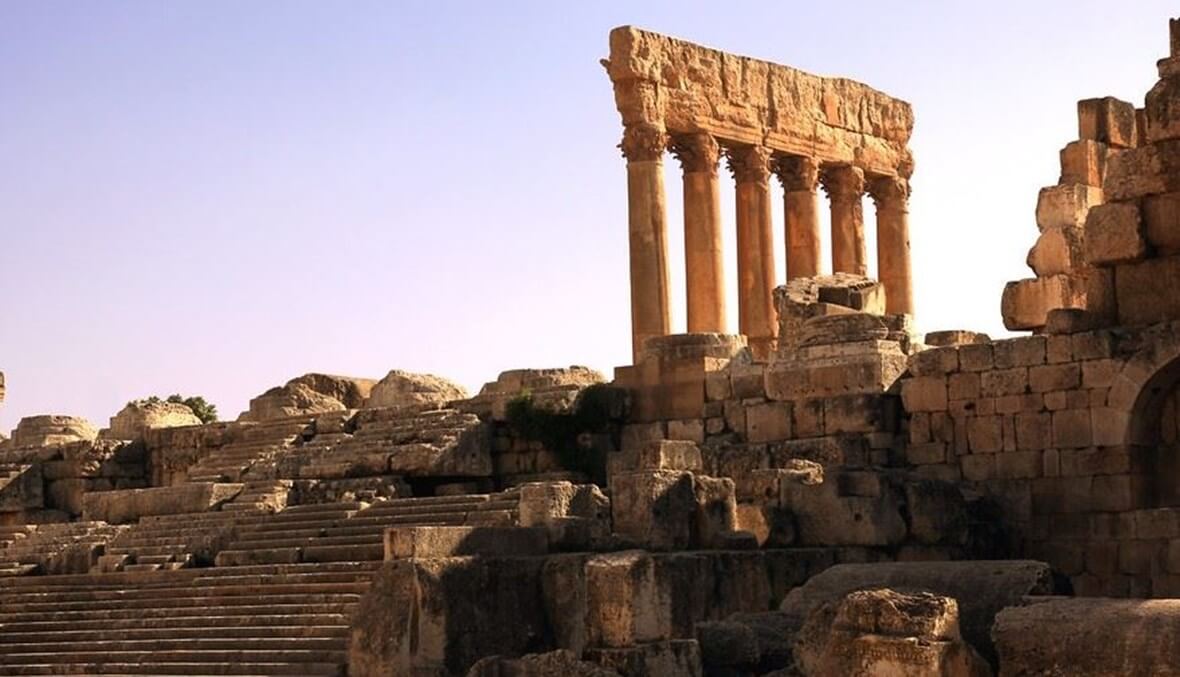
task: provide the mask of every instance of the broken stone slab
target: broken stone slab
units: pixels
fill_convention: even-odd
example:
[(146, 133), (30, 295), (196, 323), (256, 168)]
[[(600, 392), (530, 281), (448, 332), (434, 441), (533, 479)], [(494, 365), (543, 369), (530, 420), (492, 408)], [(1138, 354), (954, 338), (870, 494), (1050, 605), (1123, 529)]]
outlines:
[(1087, 298), (1085, 280), (1080, 276), (1069, 274), (1060, 274), (1050, 276), (1009, 282), (1004, 288), (1001, 303), (1001, 312), (1005, 327), (1011, 330), (1037, 329), (1046, 325), (1048, 311), (1059, 308), (1086, 308)]
[(1030, 599), (1026, 605), (1014, 605), (999, 612), (991, 633), (997, 651), (1003, 675), (1070, 675), (1074, 677), (1096, 677), (1110, 675), (1145, 675), (1168, 674), (1180, 663), (1180, 599), (1129, 600), (1096, 598), (1055, 598), (1042, 601)]
[(904, 592), (923, 591), (954, 598), (959, 604), (961, 632), (964, 638), (995, 666), (996, 653), (990, 634), (993, 621), (1000, 610), (1010, 606), (1022, 605), (1026, 596), (1057, 594), (1062, 591), (1048, 564), (1029, 560), (1006, 561), (884, 562), (865, 564), (838, 564), (821, 572), (788, 593), (780, 607), (794, 627), (801, 627), (813, 610), (827, 603), (843, 599), (847, 594), (859, 590), (886, 588)]
[(967, 330), (942, 330), (927, 333), (924, 338), (924, 343), (932, 347), (945, 347), (974, 344), (989, 343), (990, 339), (989, 334)]
[(879, 675), (905, 675), (913, 677), (989, 677), (992, 671), (975, 650), (960, 637), (958, 606), (955, 599), (923, 592), (901, 593), (888, 589), (854, 591), (841, 600), (827, 603), (811, 612), (795, 643), (796, 666), (803, 675), (839, 675), (853, 677), (875, 677)]
[(559, 649), (548, 653), (530, 654), (517, 658), (493, 656), (482, 659), (467, 672), (467, 677), (621, 677), (617, 671), (579, 659), (577, 654), (567, 649)]
[(794, 516), (799, 544), (829, 546), (838, 545), (886, 546), (900, 543), (906, 536), (907, 527), (898, 508), (900, 503), (892, 491), (883, 486), (876, 496), (843, 495), (838, 477), (830, 477), (816, 484), (809, 475), (798, 477), (782, 477), (780, 484), (780, 506)]
[(1111, 97), (1105, 97), (1082, 100), (1077, 103), (1079, 139), (1095, 141), (1119, 148), (1132, 148), (1136, 145), (1137, 135), (1137, 124), (1135, 108), (1133, 104)]
[(130, 522), (145, 516), (196, 513), (215, 510), (241, 493), (245, 485), (238, 483), (222, 483), (202, 482), (163, 487), (85, 493), (82, 498), (84, 519), (114, 524)]
[(385, 530), (385, 560), (412, 558), (436, 558), (470, 556), (489, 556), (510, 557), (539, 556), (548, 553), (548, 534), (547, 529), (528, 527), (454, 526), (419, 526), (415, 527), (396, 527)]
[(672, 601), (670, 591), (659, 580), (654, 559), (646, 552), (634, 550), (593, 556), (585, 563), (587, 632), (588, 647), (629, 647), (642, 643), (669, 639), (672, 634)]
[(701, 451), (695, 443), (689, 441), (671, 440), (657, 440), (649, 443), (640, 449), (638, 455), (637, 470), (657, 470), (700, 471), (703, 466)]
[(1103, 192), (1101, 188), (1080, 184), (1065, 184), (1042, 188), (1039, 194), (1036, 212), (1036, 222), (1041, 231), (1053, 228), (1077, 228), (1083, 225), (1089, 209), (1103, 202)]
[(1046, 228), (1040, 235), (1026, 258), (1026, 264), (1033, 270), (1037, 277), (1044, 277), (1069, 272), (1086, 264), (1083, 248), (1084, 234), (1083, 229), (1071, 226)]
[(200, 426), (202, 422), (187, 405), (174, 402), (138, 400), (129, 403), (113, 417), (111, 418), (106, 436), (113, 439), (132, 440), (142, 439), (147, 429), (192, 426)]

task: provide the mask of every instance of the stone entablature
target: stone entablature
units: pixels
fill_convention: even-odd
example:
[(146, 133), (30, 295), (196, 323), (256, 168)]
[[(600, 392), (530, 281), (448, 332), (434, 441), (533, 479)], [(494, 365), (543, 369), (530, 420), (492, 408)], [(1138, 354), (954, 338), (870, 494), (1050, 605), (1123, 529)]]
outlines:
[(611, 54), (605, 62), (625, 130), (620, 146), (627, 161), (628, 181), (633, 355), (637, 362), (646, 339), (671, 334), (667, 233), (662, 165), (666, 150), (676, 155), (683, 169), (686, 284), (689, 333), (725, 332), (725, 286), (717, 164), (724, 155), (735, 182), (738, 265), (739, 333), (746, 336), (756, 357), (772, 355), (777, 332), (772, 291), (777, 286), (769, 180), (775, 174), (783, 185), (787, 279), (815, 276), (820, 271), (819, 186), (830, 197), (833, 271), (865, 275), (868, 266), (862, 202), (870, 194), (877, 207), (877, 255), (889, 313), (913, 313), (907, 206), (913, 159), (907, 146), (914, 120), (909, 104), (847, 79), (819, 77), (784, 66), (733, 55), (630, 27), (620, 27), (611, 32)]

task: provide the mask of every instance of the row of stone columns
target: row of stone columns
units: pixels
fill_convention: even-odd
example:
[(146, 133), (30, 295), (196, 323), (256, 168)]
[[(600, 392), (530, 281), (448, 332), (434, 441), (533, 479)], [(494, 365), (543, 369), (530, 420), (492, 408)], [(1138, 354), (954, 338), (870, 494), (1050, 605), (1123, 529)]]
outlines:
[(787, 279), (816, 276), (820, 268), (820, 226), (817, 188), (822, 185), (830, 200), (833, 271), (867, 274), (862, 198), (867, 190), (877, 207), (877, 249), (879, 277), (886, 290), (888, 313), (913, 313), (908, 232), (908, 181), (898, 176), (866, 177), (861, 169), (847, 165), (824, 165), (809, 157), (778, 155), (764, 146), (736, 145), (723, 148), (711, 135), (702, 133), (669, 136), (653, 125), (626, 126), (621, 147), (627, 160), (633, 341), (633, 353), (637, 359), (645, 339), (670, 333), (667, 232), (662, 160), (667, 147), (680, 160), (683, 171), (684, 215), (688, 332), (725, 332), (726, 310), (718, 165), (723, 152), (736, 183), (736, 219), (738, 258), (739, 332), (748, 336), (752, 345), (772, 343), (778, 331), (772, 299), (775, 279), (769, 175), (776, 173), (784, 188)]

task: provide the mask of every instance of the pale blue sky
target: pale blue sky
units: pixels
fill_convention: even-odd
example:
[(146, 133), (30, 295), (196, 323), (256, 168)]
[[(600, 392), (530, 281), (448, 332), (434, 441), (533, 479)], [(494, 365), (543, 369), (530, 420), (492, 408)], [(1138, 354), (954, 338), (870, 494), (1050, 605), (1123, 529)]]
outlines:
[[(606, 370), (629, 361), (625, 177), (611, 87), (600, 65), (610, 27), (631, 24), (822, 74), (851, 76), (913, 103), (916, 113), (912, 238), (919, 328), (972, 328), (1000, 334), (999, 297), (1004, 281), (1031, 275), (1023, 260), (1036, 235), (1033, 213), (1038, 187), (1057, 182), (1057, 151), (1076, 136), (1075, 100), (1111, 94), (1140, 104), (1167, 49), (1167, 20), (1175, 1), (877, 2), (699, 2), (73, 2), (0, 0), (0, 370), (8, 375), (9, 400), (0, 407), (0, 431), (33, 413), (77, 413), (102, 424), (131, 397), (176, 392), (205, 394), (230, 418), (266, 388), (311, 370), (379, 377), (392, 368), (435, 372), (475, 388), (506, 368), (582, 363)], [(679, 195), (675, 163), (668, 162), (675, 323), (683, 327)], [(725, 216), (732, 225), (732, 191), (725, 190)]]

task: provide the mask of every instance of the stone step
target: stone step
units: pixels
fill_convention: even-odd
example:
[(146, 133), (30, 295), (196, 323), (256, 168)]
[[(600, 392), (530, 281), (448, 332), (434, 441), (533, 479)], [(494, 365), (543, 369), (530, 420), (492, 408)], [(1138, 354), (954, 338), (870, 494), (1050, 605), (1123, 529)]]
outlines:
[(383, 533), (379, 532), (368, 533), (306, 537), (280, 538), (250, 538), (250, 540), (239, 540), (232, 545), (233, 549), (238, 550), (270, 549), (274, 548), (293, 547), (348, 545), (367, 544), (381, 539)]
[(302, 554), (303, 562), (332, 562), (361, 560), (380, 561), (384, 560), (384, 547), (383, 542), (379, 541), (373, 544), (335, 545), (316, 545), (305, 547)]
[[(197, 639), (270, 638), (348, 638), (350, 627), (346, 622), (334, 625), (254, 625), (219, 627), (155, 627), (60, 630), (53, 632), (52, 639), (60, 643), (106, 641), (128, 641), (158, 639), (167, 640)], [(45, 641), (46, 631), (38, 629), (20, 632), (5, 629), (0, 635), (0, 646), (6, 645)]]
[(370, 574), (381, 565), (365, 561), (324, 564), (291, 564), (246, 566), (228, 570), (214, 568), (196, 569), (171, 574), (143, 575), (121, 574), (78, 574), (38, 577), (33, 579), (0, 583), (0, 595), (17, 588), (22, 591), (39, 590), (59, 590), (63, 588), (140, 587), (148, 586), (165, 587), (177, 587), (195, 579), (211, 582), (225, 578), (258, 577), (262, 584), (300, 580), (315, 574), (366, 573)]
[(118, 663), (107, 662), (88, 664), (30, 664), (5, 666), (4, 674), (13, 675), (216, 675), (313, 675), (337, 676), (345, 674), (343, 666), (329, 663), (247, 663), (219, 664), (172, 662), (152, 662)]
[(177, 616), (170, 618), (150, 618), (134, 617), (122, 619), (27, 621), (19, 623), (4, 624), (4, 636), (11, 632), (14, 636), (25, 633), (92, 632), (182, 631), (228, 633), (240, 628), (262, 627), (268, 631), (280, 632), (290, 628), (302, 628), (329, 625), (348, 628), (349, 616), (343, 613), (301, 614), (222, 615)]
[(349, 511), (356, 511), (365, 508), (368, 504), (361, 502), (338, 502), (334, 503), (328, 503), (310, 504), (289, 506), (279, 514), (286, 515), (338, 511), (344, 512)]
[(224, 616), (257, 616), (265, 614), (298, 615), (350, 614), (358, 601), (354, 598), (340, 601), (321, 601), (299, 600), (290, 603), (253, 600), (256, 604), (226, 605), (214, 604), (211, 599), (191, 606), (160, 608), (147, 604), (124, 608), (104, 608), (84, 610), (46, 610), (17, 612), (6, 610), (0, 613), (0, 621), (5, 628), (29, 622), (62, 621), (80, 621), (142, 619), (170, 620), (177, 618), (204, 618)]
[(268, 637), (264, 635), (251, 637), (198, 638), (188, 637), (168, 637), (140, 639), (67, 640), (55, 635), (50, 641), (20, 642), (0, 642), (0, 662), (5, 655), (65, 652), (70, 653), (157, 652), (184, 650), (202, 650), (307, 651), (343, 651), (346, 647), (348, 638), (305, 636), (289, 638)]
[(100, 608), (103, 603), (124, 604), (142, 600), (155, 601), (161, 609), (167, 606), (193, 606), (200, 600), (212, 600), (221, 604), (248, 604), (261, 598), (280, 600), (290, 598), (291, 603), (298, 602), (301, 595), (309, 599), (332, 599), (333, 594), (361, 594), (368, 589), (368, 582), (277, 584), (260, 586), (252, 585), (221, 585), (182, 587), (163, 589), (146, 589), (131, 588), (113, 591), (98, 591), (84, 590), (26, 593), (14, 592), (3, 595), (4, 606), (0, 611), (0, 617), (11, 611), (74, 607), (81, 608)]
[(392, 526), (444, 524), (461, 525), (467, 521), (467, 513), (461, 512), (448, 512), (446, 513), (434, 513), (398, 516), (379, 516), (355, 517), (340, 525), (336, 528), (348, 532), (375, 529), (379, 531)]
[(0, 653), (0, 665), (6, 666), (28, 664), (36, 665), (106, 663), (203, 663), (207, 664), (256, 663), (278, 663), (301, 664), (306, 663), (341, 664), (346, 661), (346, 652), (341, 649), (315, 650), (294, 649), (274, 650), (186, 650), (176, 650), (154, 651), (150, 650), (93, 652), (56, 651), (41, 653)]

